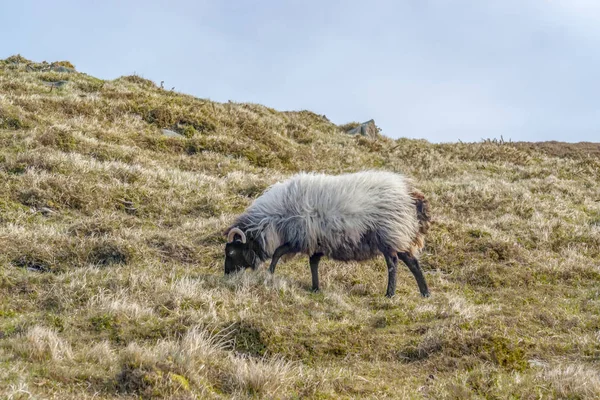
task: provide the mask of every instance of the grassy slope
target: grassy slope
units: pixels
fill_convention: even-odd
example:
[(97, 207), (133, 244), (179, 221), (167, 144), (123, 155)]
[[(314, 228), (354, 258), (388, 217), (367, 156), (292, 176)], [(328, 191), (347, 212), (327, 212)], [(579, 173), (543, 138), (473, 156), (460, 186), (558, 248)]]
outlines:
[[(137, 76), (103, 82), (87, 75), (38, 71), (41, 63), (27, 69), (25, 60), (13, 58), (0, 62), (0, 395), (22, 398), (104, 398), (124, 397), (224, 398), (235, 396), (342, 398), (503, 398), (600, 397), (600, 304), (598, 289), (600, 254), (600, 159), (570, 152), (563, 159), (534, 144), (483, 143), (434, 145), (424, 141), (348, 137), (326, 119), (309, 112), (279, 112), (257, 104), (221, 104), (166, 91)], [(224, 279), (222, 273), (223, 227), (270, 184), (298, 170), (338, 172), (378, 167), (411, 175), (431, 201), (435, 220), (422, 262), (433, 297), (422, 300), (409, 270), (400, 268), (397, 297), (384, 299), (386, 274), (383, 260), (344, 264), (326, 260), (322, 265), (322, 294), (309, 293), (310, 273), (304, 256), (279, 266), (274, 279), (263, 272)], [(187, 139), (167, 138), (160, 135), (162, 126), (185, 132)], [(41, 81), (69, 80), (64, 88), (50, 91)]]

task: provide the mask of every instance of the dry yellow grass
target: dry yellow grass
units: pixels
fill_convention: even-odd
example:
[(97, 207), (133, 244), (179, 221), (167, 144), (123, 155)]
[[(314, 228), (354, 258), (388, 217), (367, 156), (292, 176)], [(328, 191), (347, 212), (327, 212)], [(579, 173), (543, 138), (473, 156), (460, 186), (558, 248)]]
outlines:
[[(495, 142), (434, 144), (419, 140), (349, 137), (324, 117), (308, 112), (280, 112), (255, 104), (217, 103), (163, 90), (136, 75), (105, 82), (81, 73), (47, 71), (45, 65), (13, 56), (0, 64), (0, 395), (13, 399), (186, 398), (595, 398), (600, 397), (600, 300), (597, 292), (600, 275), (600, 160), (589, 145), (580, 148)], [(270, 184), (302, 169), (335, 173), (368, 168), (400, 171), (412, 177), (431, 202), (435, 219), (422, 262), (433, 296), (422, 300), (408, 269), (400, 269), (396, 298), (383, 298), (386, 275), (383, 260), (345, 264), (325, 260), (322, 267), (322, 294), (309, 293), (310, 275), (306, 258), (297, 257), (279, 267), (275, 277), (263, 271), (223, 278), (223, 228)], [(163, 137), (160, 128), (174, 129), (185, 138)], [(64, 87), (51, 89), (43, 82), (69, 81)]]

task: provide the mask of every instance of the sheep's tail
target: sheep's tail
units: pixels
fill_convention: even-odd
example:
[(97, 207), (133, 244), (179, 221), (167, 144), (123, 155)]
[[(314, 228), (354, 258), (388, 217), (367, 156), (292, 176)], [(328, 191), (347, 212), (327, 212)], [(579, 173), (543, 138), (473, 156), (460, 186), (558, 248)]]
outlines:
[(419, 227), (416, 237), (413, 241), (411, 251), (414, 255), (418, 255), (425, 245), (425, 237), (432, 223), (431, 219), (429, 203), (424, 194), (414, 189), (410, 194), (414, 202), (416, 208)]

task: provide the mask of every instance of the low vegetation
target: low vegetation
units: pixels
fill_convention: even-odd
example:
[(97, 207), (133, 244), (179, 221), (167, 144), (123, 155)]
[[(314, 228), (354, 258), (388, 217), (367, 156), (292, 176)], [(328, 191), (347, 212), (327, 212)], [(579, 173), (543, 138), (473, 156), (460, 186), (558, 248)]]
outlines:
[[(54, 70), (16, 55), (0, 62), (0, 395), (11, 399), (208, 398), (568, 398), (600, 398), (600, 184), (600, 159), (595, 145), (523, 144), (489, 140), (476, 143), (432, 144), (422, 140), (352, 137), (322, 116), (307, 111), (281, 112), (257, 104), (217, 103), (162, 89), (137, 75), (106, 82), (76, 71), (66, 62)], [(223, 228), (269, 185), (302, 169), (335, 173), (369, 168), (403, 172), (412, 177), (431, 202), (434, 220), (421, 262), (433, 296), (422, 299), (408, 270), (400, 268), (396, 297), (384, 299), (386, 269), (383, 259), (362, 263), (322, 262), (320, 294), (310, 293), (310, 272), (303, 256), (279, 265), (275, 277), (263, 271), (223, 277)], [(163, 127), (183, 134), (182, 139), (162, 136)], [(43, 82), (68, 81), (61, 88), (51, 88)]]

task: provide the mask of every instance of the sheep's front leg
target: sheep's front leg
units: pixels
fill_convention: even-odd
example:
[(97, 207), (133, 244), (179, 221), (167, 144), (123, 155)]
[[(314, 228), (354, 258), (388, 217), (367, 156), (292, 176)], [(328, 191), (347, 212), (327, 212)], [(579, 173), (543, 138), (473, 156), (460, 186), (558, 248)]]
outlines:
[(415, 278), (419, 288), (420, 292), (423, 297), (429, 297), (430, 293), (428, 287), (417, 259), (413, 256), (406, 252), (398, 253), (398, 257), (404, 262), (412, 273)]
[(396, 285), (397, 267), (398, 257), (395, 255), (385, 255), (385, 258), (388, 270), (388, 283), (386, 293), (386, 297), (390, 298), (395, 295)]
[(269, 269), (270, 274), (275, 272), (275, 268), (280, 258), (284, 255), (293, 252), (291, 246), (287, 244), (284, 244), (276, 249), (272, 257), (271, 263)]
[(322, 253), (316, 253), (311, 256), (309, 261), (310, 263), (311, 272), (312, 278), (312, 291), (315, 292), (319, 291), (318, 265), (319, 265), (320, 260), (323, 255)]

